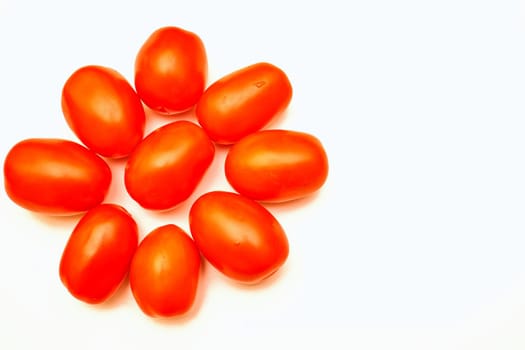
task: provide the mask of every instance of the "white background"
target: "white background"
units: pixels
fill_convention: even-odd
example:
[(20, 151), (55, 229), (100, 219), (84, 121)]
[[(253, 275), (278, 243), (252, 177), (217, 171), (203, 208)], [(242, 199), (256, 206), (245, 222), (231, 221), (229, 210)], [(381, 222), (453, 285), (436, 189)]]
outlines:
[[(224, 278), (208, 264), (204, 266), (196, 304), (187, 316), (163, 321), (146, 318), (135, 304), (126, 281), (114, 297), (101, 306), (89, 306), (74, 299), (59, 282), (58, 268), (61, 252), (78, 217), (56, 218), (33, 214), (12, 204), (2, 189), (0, 196), (0, 349), (48, 348), (95, 349), (211, 348), (258, 349), (310, 346), (329, 349), (525, 349), (525, 2), (505, 0), (391, 0), (297, 2), (273, 1), (144, 1), (113, 3), (107, 0), (85, 2), (0, 0), (0, 115), (2, 119), (0, 150), (2, 158), (15, 143), (29, 137), (61, 137), (77, 140), (64, 121), (60, 107), (61, 87), (69, 75), (82, 65), (99, 64), (115, 68), (132, 81), (134, 58), (143, 41), (156, 29), (169, 24), (190, 30), (202, 37), (209, 57), (209, 83), (234, 70), (261, 60), (276, 64), (288, 74), (295, 92), (287, 112), (270, 126), (310, 132), (322, 140), (330, 159), (329, 180), (318, 194), (289, 204), (268, 206), (288, 233), (291, 251), (286, 265), (278, 274), (256, 287), (241, 286)], [(174, 223), (188, 230), (187, 213), (194, 198), (211, 189), (229, 189), (221, 167), (226, 149), (222, 147), (200, 186), (188, 201), (169, 212), (155, 213), (142, 210), (125, 192), (122, 179), (124, 162), (110, 161), (115, 177), (106, 201), (123, 204), (138, 221), (142, 236), (161, 224)], [(175, 119), (194, 116), (164, 118), (149, 113), (147, 131)]]

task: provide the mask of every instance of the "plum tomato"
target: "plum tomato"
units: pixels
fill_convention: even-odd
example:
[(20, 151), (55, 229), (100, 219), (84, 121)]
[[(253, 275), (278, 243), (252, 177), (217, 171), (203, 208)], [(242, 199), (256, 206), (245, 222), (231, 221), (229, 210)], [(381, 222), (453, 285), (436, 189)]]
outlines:
[(154, 111), (164, 114), (175, 114), (188, 110), (194, 106), (202, 94), (206, 85), (207, 75), (207, 57), (204, 45), (199, 36), (192, 32), (176, 27), (162, 27), (153, 32), (144, 43), (137, 54), (135, 62), (135, 89), (145, 104)]
[(129, 277), (132, 293), (140, 309), (147, 315), (153, 317), (170, 317), (184, 314), (190, 309), (194, 302), (199, 280), (201, 260), (200, 254), (194, 242), (189, 235), (176, 225), (169, 224), (157, 228), (147, 234), (140, 244), (132, 260)]
[(84, 66), (75, 71), (67, 80), (63, 86), (61, 103), (64, 116), (69, 126), (83, 144), (100, 155), (111, 158), (126, 157), (143, 138), (145, 123), (145, 113), (141, 100), (127, 80), (118, 72), (110, 68), (99, 66)]
[(281, 202), (296, 199), (312, 193), (319, 189), (326, 181), (328, 174), (328, 161), (326, 153), (321, 143), (315, 136), (302, 132), (286, 130), (262, 130), (244, 138), (229, 149), (225, 162), (225, 173), (227, 180), (236, 191), (245, 196), (258, 201), (269, 202)]
[(287, 107), (292, 97), (292, 87), (288, 78), (282, 70), (274, 65), (265, 62), (261, 62), (243, 68), (226, 75), (209, 86), (204, 92), (196, 106), (196, 114), (199, 123), (208, 134), (212, 140), (220, 144), (233, 144), (245, 136), (262, 128)]
[(137, 224), (128, 212), (120, 206), (112, 204), (101, 204), (87, 212), (80, 220), (74, 229), (64, 249), (60, 263), (59, 272), (60, 278), (63, 284), (74, 297), (86, 303), (95, 304), (103, 302), (113, 295), (128, 273), (131, 260), (138, 245), (138, 233)]
[(125, 168), (125, 186), (130, 196), (145, 209), (159, 210), (170, 209), (186, 199), (191, 195), (209, 167), (214, 157), (215, 147), (201, 127), (189, 121), (181, 120), (163, 126), (150, 133), (136, 148), (130, 156)]
[(197, 246), (204, 256), (214, 267), (225, 275), (234, 280), (247, 283), (257, 283), (271, 275), (283, 265), (288, 257), (289, 249), (288, 240), (282, 227), (273, 215), (261, 204), (235, 193), (220, 191), (213, 191), (205, 194), (198, 198), (191, 207), (189, 217), (190, 231)]
[(4, 162), (4, 183), (6, 192), (12, 201), (26, 209), (37, 212), (56, 215), (70, 215), (79, 213), (89, 210), (102, 202), (107, 194), (112, 177), (110, 169), (106, 162), (95, 153), (81, 145), (71, 141), (59, 139), (26, 139), (14, 145), (7, 155)]

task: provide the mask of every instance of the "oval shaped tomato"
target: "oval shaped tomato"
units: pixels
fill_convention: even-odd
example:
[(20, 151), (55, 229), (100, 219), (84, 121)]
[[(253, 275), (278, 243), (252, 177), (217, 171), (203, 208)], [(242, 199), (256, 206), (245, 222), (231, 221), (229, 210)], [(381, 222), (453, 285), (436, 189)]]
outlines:
[(328, 161), (326, 153), (320, 141), (312, 135), (302, 132), (283, 130), (262, 130), (246, 137), (231, 147), (226, 157), (225, 164), (225, 172), (227, 180), (237, 192), (254, 200), (272, 202), (280, 202), (296, 199), (312, 193), (319, 189), (325, 182), (328, 174)]
[(292, 97), (292, 87), (285, 73), (280, 68), (268, 63), (263, 62), (254, 64), (231, 73), (218, 80), (208, 87), (197, 104), (196, 113), (199, 123), (208, 134), (213, 141), (222, 144), (228, 144), (235, 143), (243, 137), (260, 129), (270, 122), (270, 120), (287, 107)]
[(197, 199), (190, 209), (189, 220), (191, 233), (199, 249), (207, 260), (217, 269), (227, 276), (238, 281), (250, 283), (256, 283), (271, 275), (281, 267), (287, 259), (289, 250), (288, 241), (284, 231), (279, 223), (269, 211), (257, 202), (231, 192), (216, 191), (206, 193)]
[(85, 146), (103, 156), (114, 158), (127, 156), (143, 138), (145, 122), (145, 113), (140, 99), (126, 79), (118, 72), (110, 68), (99, 66), (85, 66), (75, 71), (67, 80), (63, 87), (61, 104), (64, 116), (69, 126)]
[(135, 87), (140, 97), (147, 106), (160, 113), (171, 114), (182, 112), (194, 106), (204, 91), (207, 77), (207, 55), (202, 41), (195, 33), (176, 27), (164, 27), (158, 29), (149, 36), (138, 52), (135, 63)]
[(194, 123), (187, 121), (177, 121), (161, 127), (151, 133), (141, 142), (130, 156), (125, 169), (125, 186), (131, 197), (146, 209), (168, 209), (173, 207), (188, 198), (195, 189), (213, 160), (215, 149), (213, 144), (204, 131)]
[(84, 302), (92, 304), (101, 303), (110, 297), (117, 289), (127, 275), (132, 257), (138, 245), (138, 231), (137, 224), (128, 212), (120, 206), (112, 204), (102, 204), (87, 212), (80, 220), (74, 229), (65, 247), (60, 261), (59, 274), (63, 284), (74, 297)]
[(106, 162), (95, 153), (80, 145), (71, 141), (58, 139), (27, 139), (16, 144), (7, 154), (4, 164), (4, 182), (6, 193), (15, 203), (24, 208), (32, 211), (57, 215), (69, 215), (86, 211), (94, 207), (102, 202), (108, 190), (112, 177), (110, 169)]
[(182, 229), (175, 225), (170, 224), (157, 228), (148, 234), (141, 242), (132, 260), (129, 277), (132, 293), (138, 305), (145, 314), (154, 317), (169, 317), (183, 314), (189, 310), (194, 302), (198, 285), (201, 261), (200, 254), (193, 240)]

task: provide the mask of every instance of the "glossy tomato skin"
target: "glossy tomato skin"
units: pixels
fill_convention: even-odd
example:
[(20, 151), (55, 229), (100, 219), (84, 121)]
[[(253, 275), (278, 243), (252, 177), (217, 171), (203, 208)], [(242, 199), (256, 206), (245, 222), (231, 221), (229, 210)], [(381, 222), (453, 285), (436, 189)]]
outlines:
[(146, 209), (159, 210), (170, 209), (188, 198), (195, 189), (213, 160), (215, 147), (204, 131), (197, 125), (188, 121), (176, 121), (161, 127), (151, 133), (141, 142), (130, 156), (125, 169), (125, 185), (128, 192), (133, 199)]
[(203, 195), (196, 200), (190, 210), (189, 220), (191, 233), (199, 249), (207, 260), (218, 270), (230, 278), (240, 282), (251, 283), (257, 283), (271, 275), (283, 265), (288, 257), (289, 247), (286, 235), (280, 224), (268, 210), (258, 203), (235, 193), (220, 191), (213, 191)]
[(112, 204), (102, 204), (87, 212), (80, 220), (74, 229), (65, 247), (60, 261), (59, 274), (63, 284), (74, 297), (86, 303), (95, 304), (103, 302), (113, 295), (128, 273), (130, 263), (138, 244), (138, 233), (137, 224), (128, 212), (120, 206)]
[(329, 166), (326, 152), (321, 142), (315, 136), (302, 132), (286, 130), (262, 130), (246, 137), (231, 147), (226, 157), (225, 164), (225, 172), (227, 180), (236, 191), (245, 196), (258, 201), (267, 202), (282, 202), (304, 197), (320, 189), (327, 179)]
[(193, 240), (178, 226), (170, 224), (156, 228), (142, 240), (133, 258), (130, 269), (130, 287), (134, 297), (141, 310), (147, 315), (153, 317), (170, 317), (184, 314), (190, 309), (194, 302), (198, 286), (201, 261), (200, 254)]
[(7, 155), (4, 162), (4, 183), (6, 192), (12, 201), (24, 208), (36, 212), (57, 215), (70, 215), (84, 212), (101, 203), (107, 193), (112, 177), (110, 169), (106, 162), (95, 153), (74, 142), (60, 139), (26, 139), (14, 145)]
[(127, 156), (143, 138), (145, 122), (145, 113), (141, 100), (126, 79), (118, 72), (110, 68), (99, 66), (84, 66), (75, 71), (66, 81), (62, 90), (62, 111), (69, 126), (85, 146), (105, 157), (116, 158)]
[(203, 93), (206, 84), (208, 67), (206, 50), (200, 37), (194, 33), (177, 27), (162, 27), (153, 32), (144, 43), (138, 52), (135, 62), (135, 87), (143, 102), (150, 108), (160, 113), (167, 114), (173, 114), (185, 111), (193, 107)]
[(284, 71), (274, 65), (264, 62), (260, 62), (235, 71), (227, 75), (210, 85), (205, 91), (196, 106), (196, 113), (199, 123), (209, 135), (212, 140), (220, 144), (231, 144), (237, 142), (243, 137), (260, 129), (266, 125), (278, 114), (288, 106), (292, 97), (292, 86)]

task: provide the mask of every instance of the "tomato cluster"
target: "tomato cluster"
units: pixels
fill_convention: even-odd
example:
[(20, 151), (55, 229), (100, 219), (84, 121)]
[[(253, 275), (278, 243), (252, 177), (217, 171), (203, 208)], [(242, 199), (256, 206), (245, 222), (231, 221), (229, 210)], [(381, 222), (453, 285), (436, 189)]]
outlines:
[[(85, 66), (72, 73), (63, 86), (61, 105), (66, 122), (82, 144), (63, 139), (35, 138), (23, 140), (12, 147), (4, 161), (5, 190), (12, 201), (25, 209), (51, 215), (84, 214), (72, 231), (61, 258), (59, 272), (62, 283), (75, 298), (87, 303), (101, 303), (110, 297), (128, 275), (133, 296), (142, 311), (151, 317), (180, 315), (189, 310), (193, 304), (199, 282), (201, 255), (213, 266), (229, 278), (243, 283), (257, 283), (277, 271), (286, 261), (289, 251), (288, 240), (282, 227), (263, 203), (289, 201), (311, 194), (322, 187), (328, 175), (327, 155), (320, 141), (312, 135), (292, 130), (262, 129), (289, 105), (292, 97), (292, 87), (286, 74), (276, 66), (263, 62), (250, 65), (229, 74), (206, 87), (208, 66), (205, 48), (198, 35), (177, 27), (163, 27), (152, 33), (138, 52), (135, 63), (134, 88), (118, 71), (102, 66)], [(113, 175), (104, 158), (126, 158), (124, 184), (129, 196), (142, 207), (151, 210), (164, 210), (173, 208), (190, 197), (214, 159), (216, 144), (229, 145), (224, 166), (226, 180), (236, 192), (214, 191), (202, 194), (191, 206), (189, 213), (190, 235), (174, 224), (157, 227), (140, 241), (136, 221), (121, 205), (104, 202)], [(184, 120), (169, 122), (145, 136), (145, 107), (161, 114), (172, 115), (193, 109), (198, 123)]]

